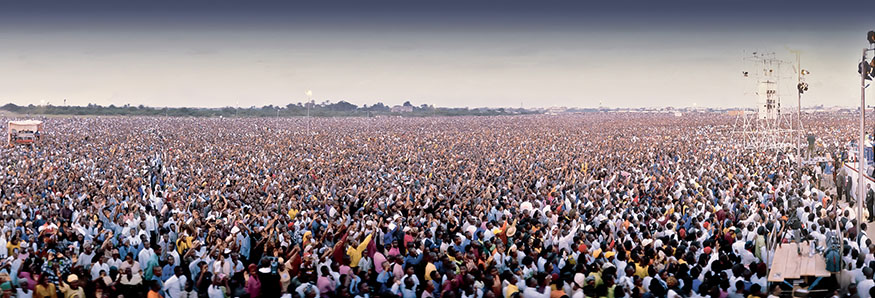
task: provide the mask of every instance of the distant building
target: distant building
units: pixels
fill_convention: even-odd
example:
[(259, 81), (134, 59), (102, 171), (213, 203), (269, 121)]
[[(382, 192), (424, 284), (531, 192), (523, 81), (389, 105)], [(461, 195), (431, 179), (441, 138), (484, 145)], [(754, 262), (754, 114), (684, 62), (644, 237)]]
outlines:
[(406, 106), (396, 105), (391, 108), (391, 112), (394, 113), (412, 113), (413, 111), (413, 106)]
[(545, 113), (548, 115), (557, 115), (565, 113), (568, 109), (565, 107), (551, 107), (547, 109), (546, 109)]

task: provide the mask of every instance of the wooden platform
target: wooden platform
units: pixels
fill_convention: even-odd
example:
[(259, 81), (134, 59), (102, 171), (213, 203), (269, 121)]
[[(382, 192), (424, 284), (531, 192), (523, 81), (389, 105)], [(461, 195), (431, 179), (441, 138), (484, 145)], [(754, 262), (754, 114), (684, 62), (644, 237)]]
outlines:
[(802, 255), (797, 254), (797, 247), (796, 243), (788, 243), (777, 247), (772, 262), (768, 278), (768, 282), (778, 282), (790, 279), (798, 279), (802, 277), (810, 276), (821, 277), (830, 276), (830, 272), (827, 271), (825, 261), (823, 255), (816, 253), (810, 258), (808, 253), (810, 246), (803, 242), (801, 246)]

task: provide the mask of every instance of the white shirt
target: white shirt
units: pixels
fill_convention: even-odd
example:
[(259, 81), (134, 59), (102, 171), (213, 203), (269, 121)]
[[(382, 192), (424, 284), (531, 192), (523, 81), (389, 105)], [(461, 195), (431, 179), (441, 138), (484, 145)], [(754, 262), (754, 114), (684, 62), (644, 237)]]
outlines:
[(170, 255), (174, 260), (174, 264), (181, 264), (180, 256), (176, 249), (170, 249), (168, 255)]
[(210, 285), (207, 292), (208, 292), (208, 297), (211, 298), (224, 298), (224, 293), (221, 287), (214, 285)]
[(112, 259), (112, 258), (108, 260), (107, 263), (110, 267), (115, 267), (118, 269), (123, 261), (122, 259)]
[(755, 284), (759, 284), (761, 286), (761, 290), (763, 288), (766, 288), (767, 283), (767, 279), (766, 276), (760, 277), (758, 277), (755, 273), (751, 278), (751, 282)]
[(34, 291), (30, 290), (27, 291), (27, 293), (23, 293), (25, 292), (21, 289), (23, 288), (16, 288), (16, 291), (17, 293), (15, 297), (22, 298), (32, 298), (33, 296)]
[(872, 287), (875, 286), (875, 282), (871, 279), (865, 279), (857, 285), (858, 293), (859, 297), (862, 298), (870, 298), (869, 292)]
[(309, 289), (310, 290), (314, 291), (315, 295), (315, 297), (320, 297), (320, 292), (317, 286), (310, 283), (303, 283), (294, 290), (299, 294), (300, 297), (306, 297), (306, 293)]
[(141, 264), (147, 264), (149, 260), (152, 256), (154, 253), (151, 248), (145, 248), (139, 252), (137, 261)]
[(1, 258), (5, 259), (8, 255), (8, 250), (4, 248), (6, 248), (7, 240), (5, 234), (1, 235), (0, 236), (0, 249), (0, 258)]
[(750, 264), (755, 262), (758, 260), (756, 256), (752, 253), (746, 250), (744, 250), (741, 254), (742, 264), (746, 266), (750, 265)]
[(164, 282), (164, 287), (163, 289), (167, 296), (166, 298), (176, 298), (180, 297), (184, 289), (187, 279), (184, 275), (178, 277), (175, 275)]
[(146, 217), (145, 223), (147, 231), (152, 232), (157, 231), (158, 224), (156, 218), (150, 214), (148, 214), (144, 217)]
[(739, 241), (737, 240), (736, 242), (732, 244), (732, 248), (734, 253), (738, 256), (741, 256), (742, 251), (744, 251), (745, 242), (743, 241)]
[(108, 264), (106, 263), (101, 263), (97, 262), (99, 263), (94, 263), (91, 269), (91, 279), (92, 281), (96, 279), (100, 276), (100, 271), (104, 271), (107, 275), (109, 275), (110, 269)]
[(86, 254), (83, 252), (79, 254), (77, 264), (79, 266), (86, 267), (91, 265), (93, 257), (95, 256), (95, 252), (93, 250), (91, 254)]
[(213, 273), (218, 275), (219, 274), (223, 274), (227, 276), (230, 276), (231, 270), (231, 265), (230, 260), (225, 259), (227, 260), (225, 260), (220, 261), (216, 260), (213, 264)]
[(133, 273), (135, 273), (141, 271), (140, 264), (139, 262), (135, 261), (133, 261), (133, 264), (127, 263), (129, 262), (122, 262), (119, 268), (120, 269), (130, 268)]
[(546, 287), (544, 293), (538, 292), (536, 288), (528, 287), (523, 291), (523, 293), (522, 297), (525, 298), (549, 298), (551, 292), (549, 287)]

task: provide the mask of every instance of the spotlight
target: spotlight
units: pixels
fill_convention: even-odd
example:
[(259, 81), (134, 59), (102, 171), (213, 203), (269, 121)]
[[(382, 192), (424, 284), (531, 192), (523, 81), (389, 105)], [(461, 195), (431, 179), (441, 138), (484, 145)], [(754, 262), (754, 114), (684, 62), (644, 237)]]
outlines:
[(859, 66), (858, 67), (858, 73), (859, 73), (864, 76), (866, 80), (870, 80), (872, 79), (871, 74), (872, 70), (872, 66), (864, 60), (864, 61), (860, 62)]
[(802, 94), (806, 91), (808, 91), (808, 84), (804, 82), (797, 84), (797, 88), (800, 94)]
[(869, 64), (869, 76), (875, 78), (875, 58), (873, 58)]
[(810, 72), (804, 69), (801, 71), (802, 76), (803, 75), (807, 75), (811, 73)]

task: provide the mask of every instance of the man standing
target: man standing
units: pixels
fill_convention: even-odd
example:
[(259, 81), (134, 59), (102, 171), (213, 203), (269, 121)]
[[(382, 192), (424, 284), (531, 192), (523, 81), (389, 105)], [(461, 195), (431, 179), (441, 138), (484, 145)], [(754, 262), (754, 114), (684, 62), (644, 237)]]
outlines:
[(848, 175), (848, 176), (845, 177), (846, 181), (844, 189), (846, 198), (849, 202), (854, 199), (852, 198), (853, 192), (853, 181), (852, 177)]
[(865, 279), (858, 284), (857, 287), (859, 297), (864, 298), (869, 298), (869, 290), (875, 285), (875, 281), (873, 281), (873, 269), (868, 267), (864, 267), (862, 271), (865, 277)]
[(867, 220), (870, 222), (874, 220), (875, 220), (875, 214), (873, 214), (874, 209), (873, 208), (873, 204), (875, 204), (875, 192), (872, 188), (870, 184), (867, 184), (868, 192), (867, 190), (866, 202), (866, 206), (869, 214)]
[(182, 268), (177, 266), (173, 268), (174, 272), (173, 276), (168, 279), (164, 284), (163, 290), (166, 295), (166, 298), (179, 298), (184, 290), (187, 283), (187, 279), (183, 272)]
[(841, 201), (843, 196), (844, 196), (844, 178), (842, 174), (840, 174), (839, 169), (837, 166), (834, 171), (834, 178), (836, 189), (836, 194), (837, 198), (836, 199), (837, 201)]

